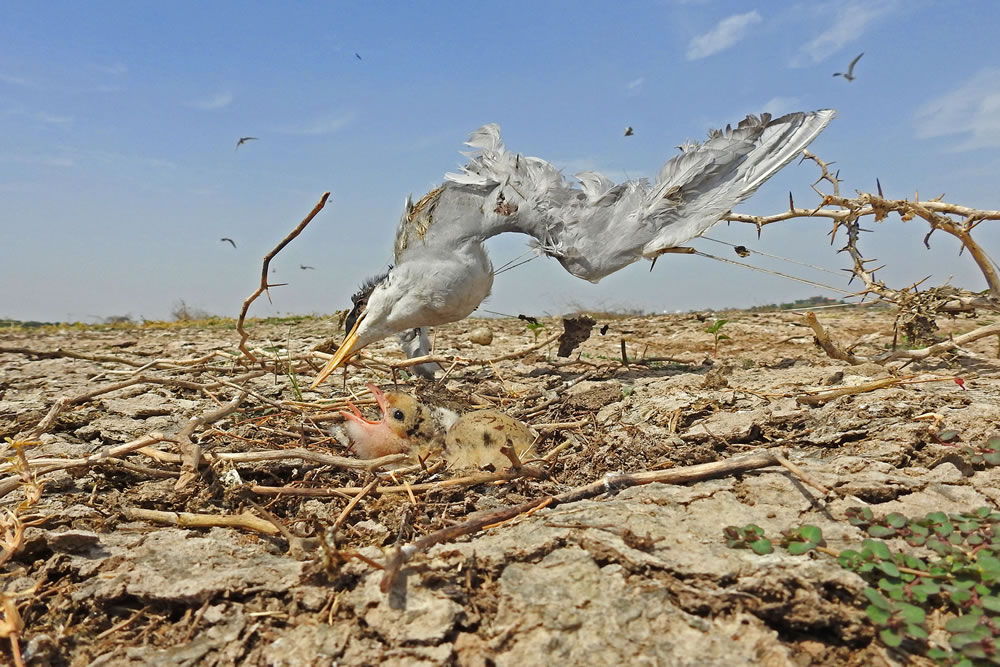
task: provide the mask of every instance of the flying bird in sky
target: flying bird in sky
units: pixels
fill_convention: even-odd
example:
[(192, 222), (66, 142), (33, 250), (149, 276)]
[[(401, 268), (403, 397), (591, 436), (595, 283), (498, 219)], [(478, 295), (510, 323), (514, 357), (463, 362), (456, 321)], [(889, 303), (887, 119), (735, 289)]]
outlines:
[(260, 140), (256, 137), (251, 137), (242, 137), (238, 139), (236, 146), (236, 150), (245, 143), (249, 141), (256, 140)]
[(629, 136), (633, 136), (634, 132), (633, 131), (633, 127), (629, 126), (625, 128), (624, 136), (628, 137)]
[(355, 54), (354, 54), (359, 61), (363, 59), (362, 58), (359, 54), (360, 53), (355, 52)]
[(226, 237), (220, 238), (220, 242), (226, 242), (230, 243), (235, 249), (237, 247), (233, 239)]
[(316, 267), (305, 265), (301, 265), (300, 263), (300, 269), (303, 270), (314, 270), (315, 268)]
[(681, 152), (663, 166), (653, 184), (641, 179), (618, 184), (593, 171), (576, 174), (579, 187), (565, 180), (558, 169), (544, 160), (506, 150), (497, 124), (484, 125), (468, 140), (470, 162), (458, 173), (447, 174), (445, 182), (415, 202), (408, 198), (394, 238), (394, 264), (388, 272), (366, 283), (364, 298), (355, 299), (346, 339), (311, 384), (314, 389), (352, 354), (372, 343), (398, 332), (425, 332), (427, 327), (461, 320), (473, 312), (489, 294), (493, 284), (493, 269), (483, 241), (504, 232), (518, 232), (532, 237), (537, 252), (555, 258), (571, 274), (594, 283), (641, 258), (654, 259), (708, 230), (802, 151), (836, 115), (832, 109), (788, 114), (779, 118), (749, 116), (734, 127), (710, 131), (705, 143), (687, 142), (680, 147)]
[(849, 82), (853, 81), (856, 77), (853, 75), (853, 71), (856, 64), (861, 58), (864, 54), (863, 52), (855, 57), (850, 63), (846, 73), (837, 72), (832, 75), (835, 76), (841, 76)]

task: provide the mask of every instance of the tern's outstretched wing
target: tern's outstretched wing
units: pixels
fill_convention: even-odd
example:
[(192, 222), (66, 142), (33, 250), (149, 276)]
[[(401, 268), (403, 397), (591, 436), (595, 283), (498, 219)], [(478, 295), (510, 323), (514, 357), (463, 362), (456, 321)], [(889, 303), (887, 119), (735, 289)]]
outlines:
[(674, 247), (703, 233), (803, 150), (836, 115), (831, 109), (814, 112), (789, 114), (772, 120), (769, 114), (747, 117), (737, 127), (711, 131), (705, 143), (689, 142), (680, 147), (682, 153), (665, 163), (653, 185), (644, 180), (615, 184), (595, 172), (578, 173), (579, 186), (570, 183), (547, 161), (506, 151), (497, 125), (484, 125), (469, 139), (471, 162), (459, 173), (446, 175), (446, 182), (415, 203), (408, 199), (396, 236), (395, 257), (398, 264), (405, 261), (407, 252), (416, 247), (447, 249), (467, 241), (479, 241), (504, 232), (519, 232), (533, 236), (540, 251), (557, 258), (568, 271), (593, 283), (642, 257), (654, 257), (663, 249)]
[(864, 54), (864, 52), (855, 57), (850, 63), (848, 69), (848, 74), (853, 75), (853, 70), (855, 66)]

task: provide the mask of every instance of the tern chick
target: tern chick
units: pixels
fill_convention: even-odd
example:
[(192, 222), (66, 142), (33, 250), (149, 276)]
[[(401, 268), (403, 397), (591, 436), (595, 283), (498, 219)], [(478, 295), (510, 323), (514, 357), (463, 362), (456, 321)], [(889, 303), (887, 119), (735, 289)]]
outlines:
[(368, 385), (382, 413), (381, 421), (366, 420), (357, 407), (348, 402), (351, 412), (341, 412), (345, 419), (344, 428), (352, 443), (351, 449), (359, 458), (368, 459), (399, 453), (406, 453), (422, 459), (430, 455), (440, 454), (455, 468), (480, 468), (491, 466), (497, 470), (510, 466), (511, 460), (502, 450), (506, 447), (511, 447), (521, 461), (532, 457), (534, 437), (525, 425), (509, 416), (492, 410), (481, 410), (459, 415), (452, 410), (427, 404), (408, 394), (401, 392), (383, 392), (375, 385)]
[(431, 408), (409, 395), (401, 392), (383, 392), (376, 385), (368, 384), (368, 388), (375, 398), (382, 413), (381, 421), (366, 420), (353, 403), (348, 402), (351, 413), (341, 412), (345, 419), (345, 430), (352, 443), (351, 449), (363, 460), (399, 453), (412, 453), (420, 443), (443, 442), (445, 433), (458, 419), (458, 414), (443, 408)]

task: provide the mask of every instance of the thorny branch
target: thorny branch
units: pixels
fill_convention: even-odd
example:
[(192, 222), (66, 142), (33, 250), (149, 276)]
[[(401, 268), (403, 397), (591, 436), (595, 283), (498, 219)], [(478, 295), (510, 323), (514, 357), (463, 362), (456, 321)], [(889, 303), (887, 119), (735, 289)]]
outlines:
[(268, 283), (269, 263), (281, 250), (299, 235), (312, 220), (324, 207), (331, 193), (325, 192), (309, 214), (276, 246), (266, 255), (263, 261), (260, 285), (244, 302), (238, 319), (236, 328), (240, 335), (239, 347), (243, 354), (254, 363), (258, 363), (258, 359), (246, 346), (246, 342), (249, 337), (243, 326), (250, 305), (262, 294), (267, 292), (269, 287), (276, 286)]
[[(878, 182), (878, 194), (860, 192), (853, 198), (841, 196), (839, 172), (831, 173), (830, 164), (805, 150), (802, 158), (814, 161), (822, 172), (812, 186), (823, 198), (819, 206), (813, 210), (796, 208), (790, 194), (788, 210), (774, 215), (762, 216), (729, 213), (723, 220), (755, 224), (759, 232), (766, 224), (797, 218), (825, 218), (834, 221), (830, 235), (832, 244), (841, 227), (845, 229), (846, 242), (839, 252), (846, 252), (852, 260), (851, 274), (862, 281), (864, 288), (857, 296), (873, 295), (879, 299), (897, 305), (896, 340), (901, 329), (909, 344), (934, 343), (920, 349), (896, 349), (895, 339), (892, 350), (866, 358), (845, 352), (836, 346), (812, 313), (806, 314), (806, 323), (815, 331), (817, 340), (829, 356), (853, 364), (872, 362), (883, 364), (895, 360), (920, 360), (998, 333), (998, 325), (988, 325), (945, 341), (937, 341), (931, 336), (937, 328), (935, 316), (963, 314), (974, 316), (977, 310), (1000, 312), (1000, 275), (995, 262), (972, 236), (973, 231), (983, 220), (1000, 220), (1000, 210), (976, 209), (942, 201), (938, 198), (922, 202), (916, 194), (912, 199), (886, 199)], [(889, 287), (875, 276), (880, 267), (869, 268), (875, 260), (865, 259), (859, 249), (860, 221), (870, 215), (876, 223), (885, 220), (891, 212), (898, 214), (903, 222), (919, 217), (931, 227), (923, 241), (928, 248), (931, 235), (939, 230), (957, 238), (981, 271), (987, 286), (983, 292), (975, 293), (945, 285), (918, 291), (919, 283), (901, 289)], [(826, 181), (833, 191), (826, 195), (816, 185)]]

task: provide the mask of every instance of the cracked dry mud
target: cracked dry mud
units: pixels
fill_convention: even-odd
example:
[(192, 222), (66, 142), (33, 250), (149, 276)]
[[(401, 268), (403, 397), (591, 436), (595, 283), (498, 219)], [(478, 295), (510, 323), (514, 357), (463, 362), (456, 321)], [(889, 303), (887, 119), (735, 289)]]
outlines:
[[(950, 358), (910, 364), (903, 373), (964, 378), (967, 390), (950, 381), (897, 386), (839, 398), (819, 408), (799, 405), (794, 396), (887, 377), (879, 365), (850, 366), (824, 356), (798, 313), (731, 313), (717, 358), (712, 359), (712, 337), (695, 315), (601, 319), (577, 361), (558, 360), (551, 349), (484, 367), (456, 367), (442, 385), (417, 384), (424, 397), (466, 410), (488, 403), (533, 425), (587, 420), (587, 426), (546, 434), (538, 445), (542, 455), (570, 438), (546, 479), (441, 489), (418, 495), (373, 493), (357, 504), (337, 537), (340, 545), (382, 562), (383, 548), (462, 521), (473, 511), (503, 507), (591, 482), (607, 474), (707, 463), (779, 446), (815, 480), (835, 491), (826, 498), (780, 467), (679, 486), (651, 484), (543, 510), (414, 556), (390, 595), (379, 592), (380, 572), (358, 558), (325, 570), (317, 551), (295, 560), (283, 539), (229, 528), (188, 529), (127, 520), (128, 507), (227, 515), (256, 510), (257, 501), (299, 536), (315, 535), (339, 515), (348, 499), (261, 496), (219, 483), (225, 468), (204, 466), (193, 489), (175, 492), (177, 467), (131, 453), (126, 459), (145, 468), (109, 464), (50, 474), (33, 514), (48, 518), (25, 531), (23, 547), (3, 566), (2, 591), (16, 601), (25, 625), (20, 644), (29, 664), (105, 665), (524, 664), (802, 665), (903, 664), (908, 658), (880, 647), (864, 614), (863, 581), (822, 554), (762, 556), (725, 546), (722, 527), (756, 522), (771, 534), (805, 523), (817, 524), (832, 549), (853, 547), (865, 536), (844, 519), (848, 507), (870, 504), (875, 514), (965, 510), (1000, 503), (1000, 468), (974, 469), (951, 447), (937, 443), (923, 414), (935, 412), (968, 443), (983, 440), (1000, 425), (1000, 370), (996, 341), (980, 341)], [(144, 383), (97, 397), (64, 412), (28, 456), (84, 456), (158, 430), (170, 434), (218, 404), (197, 391)], [(56, 399), (128, 377), (122, 364), (0, 352), (0, 435), (12, 437), (38, 423)], [(214, 350), (236, 351), (232, 327), (176, 328), (4, 331), (0, 345), (112, 355), (137, 360), (194, 358)], [(341, 444), (293, 437), (302, 418), (277, 407), (296, 398), (289, 376), (271, 373), (248, 382), (253, 392), (238, 412), (195, 435), (207, 453), (306, 446), (341, 454)], [(528, 347), (534, 338), (521, 321), (471, 320), (436, 330), (437, 352), (487, 359)], [(327, 487), (364, 486), (369, 475), (290, 460), (235, 464), (243, 482), (279, 486), (310, 480)], [(822, 312), (823, 325), (844, 345), (862, 339), (858, 352), (874, 352), (891, 343), (891, 313), (854, 309)], [(305, 351), (335, 333), (331, 320), (305, 319), (289, 323), (254, 325), (251, 342), (287, 341), (294, 352)], [(244, 372), (231, 366), (143, 372), (205, 383)], [(346, 386), (359, 391), (368, 381), (391, 384), (389, 376), (352, 368)], [(622, 337), (631, 358), (671, 357), (688, 363), (620, 364)], [(340, 375), (304, 400), (345, 395)], [(493, 344), (481, 347), (468, 342), (468, 331), (491, 328)], [(974, 322), (942, 321), (942, 335), (969, 330)], [(11, 510), (24, 498), (19, 490), (0, 500)], [(397, 355), (391, 342), (372, 348), (382, 358)], [(412, 484), (442, 479), (418, 472), (405, 478)], [(237, 391), (225, 386), (214, 393), (222, 403)], [(560, 326), (549, 318), (542, 336)], [(590, 378), (564, 388), (585, 372)]]

